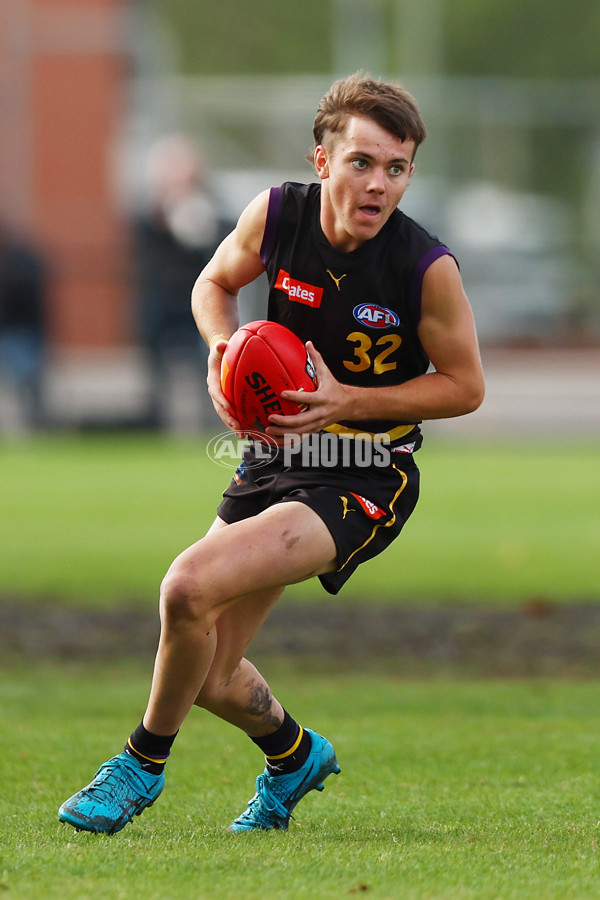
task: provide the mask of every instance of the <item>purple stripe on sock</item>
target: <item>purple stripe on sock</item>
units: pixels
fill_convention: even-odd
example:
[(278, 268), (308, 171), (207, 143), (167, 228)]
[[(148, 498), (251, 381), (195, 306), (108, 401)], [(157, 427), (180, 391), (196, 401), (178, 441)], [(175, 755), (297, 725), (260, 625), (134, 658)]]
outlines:
[(300, 727), (297, 723), (294, 729), (293, 739), (285, 741), (285, 743), (276, 747), (270, 747), (269, 752), (265, 754), (268, 757), (277, 757), (287, 752), (297, 742), (300, 731)]

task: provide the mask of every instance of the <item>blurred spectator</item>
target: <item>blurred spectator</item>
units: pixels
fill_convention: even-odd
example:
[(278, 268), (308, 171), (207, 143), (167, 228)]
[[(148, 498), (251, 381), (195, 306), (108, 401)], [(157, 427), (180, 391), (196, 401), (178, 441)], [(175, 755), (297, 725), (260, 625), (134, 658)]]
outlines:
[(44, 299), (46, 280), (43, 262), (37, 251), (28, 243), (11, 233), (6, 225), (0, 222), (0, 386), (4, 399), (3, 410), (11, 409), (7, 417), (0, 408), (0, 428), (13, 429), (29, 429), (41, 426), (44, 421), (42, 395), (42, 381), (44, 358)]
[(163, 428), (173, 424), (173, 405), (181, 392), (182, 372), (187, 371), (187, 387), (191, 393), (195, 388), (198, 400), (197, 423), (202, 427), (212, 423), (212, 410), (206, 400), (206, 351), (193, 320), (190, 303), (191, 291), (196, 278), (234, 224), (223, 221), (207, 186), (207, 174), (204, 161), (196, 145), (185, 135), (174, 134), (161, 137), (149, 150), (146, 173), (149, 202), (147, 210), (135, 223), (139, 322), (139, 337), (147, 353), (150, 370), (151, 392), (150, 406), (146, 425)]

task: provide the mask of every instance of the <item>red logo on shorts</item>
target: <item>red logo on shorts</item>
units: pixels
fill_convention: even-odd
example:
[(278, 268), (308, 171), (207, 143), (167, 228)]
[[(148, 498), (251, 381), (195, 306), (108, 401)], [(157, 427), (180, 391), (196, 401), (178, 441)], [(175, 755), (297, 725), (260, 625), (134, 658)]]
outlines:
[(280, 268), (274, 287), (287, 293), (290, 300), (302, 303), (315, 308), (320, 307), (323, 293), (323, 288), (317, 287), (294, 279), (286, 272)]
[(351, 491), (353, 497), (355, 497), (366, 514), (371, 518), (376, 520), (386, 515), (385, 511), (380, 508), (374, 503), (366, 498)]

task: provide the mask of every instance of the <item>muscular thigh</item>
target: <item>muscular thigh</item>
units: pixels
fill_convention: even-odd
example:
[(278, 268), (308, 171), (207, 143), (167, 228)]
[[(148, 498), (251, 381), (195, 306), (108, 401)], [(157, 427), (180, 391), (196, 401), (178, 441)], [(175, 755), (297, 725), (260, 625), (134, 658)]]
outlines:
[(213, 608), (224, 609), (243, 596), (282, 587), (333, 570), (336, 564), (336, 547), (329, 530), (317, 513), (302, 503), (290, 502), (276, 505), (253, 517), (229, 524), (216, 522), (206, 536), (183, 552), (174, 562), (168, 574), (187, 579), (204, 603)]

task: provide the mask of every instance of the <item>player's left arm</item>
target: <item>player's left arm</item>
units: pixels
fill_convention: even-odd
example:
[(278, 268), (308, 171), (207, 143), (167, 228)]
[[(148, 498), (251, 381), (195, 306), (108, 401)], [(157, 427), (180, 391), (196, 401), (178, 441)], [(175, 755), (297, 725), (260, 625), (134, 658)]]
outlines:
[(472, 309), (466, 296), (458, 267), (452, 256), (445, 255), (434, 262), (425, 273), (422, 288), (422, 310), (418, 333), (420, 341), (432, 364), (434, 371), (406, 383), (401, 394), (403, 404), (415, 403), (415, 408), (421, 410), (421, 419), (433, 419), (460, 416), (474, 411), (482, 404), (485, 391), (483, 370)]
[(484, 378), (472, 310), (465, 294), (457, 265), (453, 258), (447, 255), (433, 262), (424, 275), (422, 290), (422, 312), (418, 331), (419, 339), (435, 370), (396, 386), (365, 388), (342, 384), (334, 378), (317, 351), (309, 345), (316, 367), (319, 387), (316, 392), (299, 396), (293, 392), (285, 392), (289, 400), (300, 400), (310, 407), (307, 411), (292, 417), (272, 416), (273, 434), (282, 434), (295, 430), (301, 433), (313, 432), (339, 421), (357, 421), (380, 418), (408, 422), (460, 416), (478, 409), (484, 397)]

